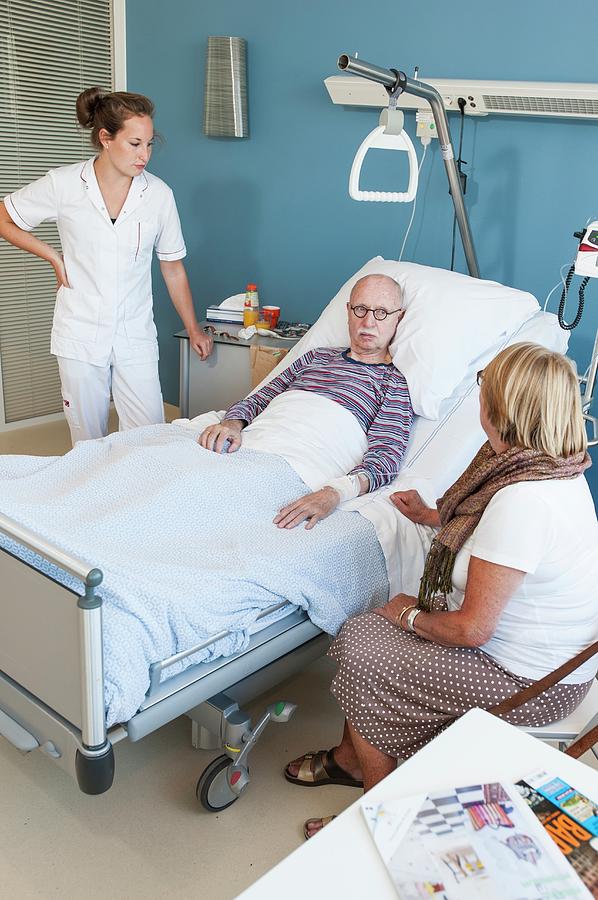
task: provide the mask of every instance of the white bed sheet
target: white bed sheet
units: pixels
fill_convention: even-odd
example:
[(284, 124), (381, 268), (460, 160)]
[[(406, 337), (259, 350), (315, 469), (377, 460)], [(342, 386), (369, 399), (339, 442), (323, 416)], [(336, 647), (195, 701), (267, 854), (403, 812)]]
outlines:
[[(400, 592), (417, 594), (424, 563), (434, 532), (430, 527), (413, 524), (398, 512), (389, 500), (389, 495), (398, 490), (417, 489), (429, 505), (435, 505), (436, 501), (466, 468), (485, 439), (479, 420), (479, 393), (475, 376), (503, 347), (522, 341), (532, 341), (562, 353), (567, 350), (568, 334), (561, 329), (554, 314), (539, 311), (509, 335), (470, 363), (466, 376), (451, 396), (442, 402), (439, 419), (433, 420), (415, 416), (409, 444), (399, 476), (390, 485), (343, 504), (341, 509), (357, 511), (373, 524), (386, 561), (391, 597)], [(176, 420), (180, 424), (187, 424), (199, 433), (206, 426), (221, 419), (225, 411), (206, 413), (191, 420)], [(277, 441), (276, 449), (305, 481), (305, 471), (297, 469), (294, 452), (285, 457), (283, 441)], [(455, 340), (468, 340), (465, 336), (455, 336)]]

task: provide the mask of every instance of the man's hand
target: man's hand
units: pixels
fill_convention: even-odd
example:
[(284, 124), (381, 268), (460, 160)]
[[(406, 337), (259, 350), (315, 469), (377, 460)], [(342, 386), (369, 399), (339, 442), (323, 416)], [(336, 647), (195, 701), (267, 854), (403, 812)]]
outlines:
[(327, 486), (319, 490), (306, 495), (281, 509), (273, 521), (278, 527), (290, 529), (307, 519), (306, 529), (311, 529), (319, 521), (331, 514), (340, 502), (340, 495), (334, 488)]
[(197, 328), (188, 332), (190, 345), (191, 349), (195, 351), (201, 360), (205, 360), (211, 353), (213, 348), (213, 340), (211, 335), (205, 333), (202, 328), (198, 326)]
[(240, 420), (234, 419), (228, 420), (224, 419), (221, 423), (209, 426), (203, 431), (199, 438), (199, 443), (203, 448), (213, 451), (217, 453), (221, 453), (225, 442), (229, 440), (229, 446), (227, 452), (231, 453), (239, 449), (242, 442), (242, 437), (241, 435), (243, 424)]
[(412, 606), (417, 606), (418, 601), (416, 597), (400, 593), (387, 602), (383, 607), (373, 609), (372, 612), (382, 617), (386, 618), (392, 623), (398, 626), (401, 613), (405, 608)]
[(389, 499), (403, 515), (416, 524), (422, 524), (435, 527), (439, 527), (441, 523), (439, 517), (437, 510), (429, 507), (425, 504), (419, 493), (415, 490), (410, 490), (406, 491), (399, 491), (392, 494)]

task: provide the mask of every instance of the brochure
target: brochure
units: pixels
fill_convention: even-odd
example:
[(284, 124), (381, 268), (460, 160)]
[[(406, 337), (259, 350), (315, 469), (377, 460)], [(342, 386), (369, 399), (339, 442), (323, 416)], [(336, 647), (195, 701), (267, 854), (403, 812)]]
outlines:
[(553, 776), (543, 770), (526, 777), (525, 781), (556, 806), (581, 825), (594, 836), (598, 836), (598, 803), (592, 801), (558, 777)]
[[(561, 808), (531, 785), (531, 780), (536, 780), (534, 775), (529, 780), (522, 780), (516, 783), (517, 789), (564, 857), (577, 873), (593, 897), (598, 897), (598, 838)], [(583, 798), (584, 802), (591, 805), (587, 798)]]
[(401, 900), (463, 900), (468, 897), (489, 900), (565, 900), (592, 896), (513, 785), (495, 782), (460, 787), (404, 799), (391, 800), (373, 806), (366, 796), (362, 802), (362, 810), (371, 833)]

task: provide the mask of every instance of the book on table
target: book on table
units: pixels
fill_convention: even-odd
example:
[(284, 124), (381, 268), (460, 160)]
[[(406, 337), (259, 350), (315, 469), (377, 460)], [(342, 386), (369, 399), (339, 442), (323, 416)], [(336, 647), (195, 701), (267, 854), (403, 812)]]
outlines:
[(206, 320), (210, 321), (227, 323), (232, 324), (243, 324), (243, 310), (231, 309), (225, 307), (215, 306), (211, 306), (206, 309)]
[[(401, 799), (391, 798), (379, 804), (371, 804), (366, 796), (361, 803), (365, 820), (398, 895), (403, 900), (463, 900), (468, 897), (489, 900), (562, 900), (598, 896), (593, 889), (591, 856), (576, 866), (558, 844), (518, 785), (502, 782), (462, 786)], [(588, 840), (589, 853), (598, 855)]]

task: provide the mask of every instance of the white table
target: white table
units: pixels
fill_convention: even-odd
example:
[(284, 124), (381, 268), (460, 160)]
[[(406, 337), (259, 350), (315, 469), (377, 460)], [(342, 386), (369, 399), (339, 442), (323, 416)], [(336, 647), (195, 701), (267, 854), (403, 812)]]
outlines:
[[(484, 711), (475, 709), (469, 712), (374, 788), (367, 796), (372, 802), (442, 788), (503, 779), (513, 781), (542, 768), (553, 772), (590, 797), (598, 800), (598, 771), (525, 734)], [(280, 900), (332, 898), (363, 900), (369, 898), (396, 900), (396, 894), (368, 831), (360, 809), (359, 802), (355, 802), (320, 833), (296, 850), (241, 895), (244, 900)], [(314, 797), (325, 814), (326, 791), (314, 791)]]

